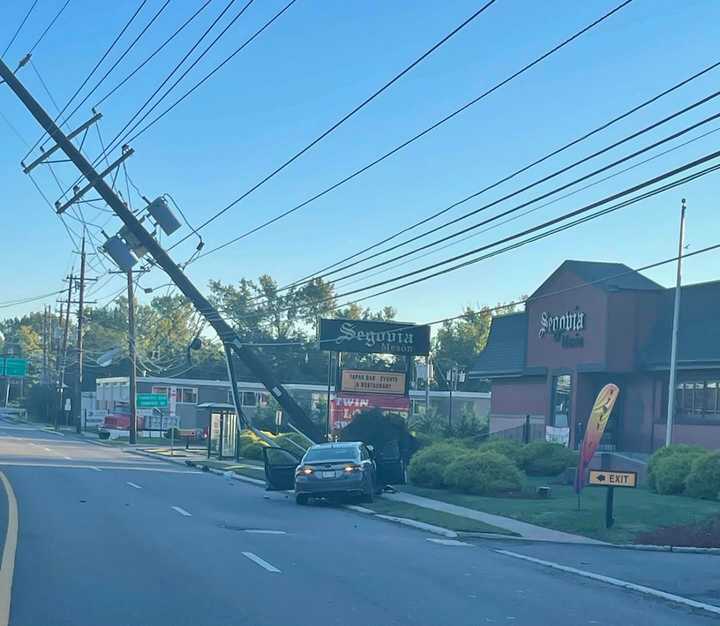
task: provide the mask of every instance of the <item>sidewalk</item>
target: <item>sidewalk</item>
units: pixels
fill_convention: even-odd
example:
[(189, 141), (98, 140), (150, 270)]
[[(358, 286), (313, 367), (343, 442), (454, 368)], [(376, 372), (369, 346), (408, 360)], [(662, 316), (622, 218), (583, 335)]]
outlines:
[(384, 494), (383, 498), (395, 501), (402, 502), (471, 519), (489, 524), (517, 534), (523, 539), (537, 541), (584, 544), (603, 545), (603, 542), (585, 537), (546, 528), (502, 516), (482, 512), (462, 506), (455, 505), (424, 497), (406, 493), (399, 492), (394, 494)]

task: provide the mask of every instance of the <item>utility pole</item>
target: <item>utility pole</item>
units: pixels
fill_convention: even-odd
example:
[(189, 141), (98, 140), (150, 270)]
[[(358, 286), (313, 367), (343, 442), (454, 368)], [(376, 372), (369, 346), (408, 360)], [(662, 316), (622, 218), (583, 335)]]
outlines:
[(129, 381), (129, 403), (130, 413), (129, 436), (129, 444), (137, 444), (137, 434), (136, 369), (136, 344), (135, 321), (134, 293), (133, 276), (132, 269), (127, 274), (128, 308), (128, 341), (130, 366)]
[(44, 306), (43, 322), (42, 331), (43, 329), (42, 340), (43, 356), (42, 375), (42, 384), (47, 385), (49, 381), (48, 372), (48, 351), (49, 347), (48, 342), (48, 306)]
[[(94, 188), (125, 226), (126, 236), (136, 242), (129, 248), (144, 248), (158, 266), (164, 270), (172, 281), (211, 325), (223, 344), (233, 400), (238, 416), (242, 415), (242, 405), (236, 383), (235, 365), (232, 356), (236, 355), (264, 386), (272, 396), (282, 407), (291, 422), (314, 441), (322, 441), (322, 432), (267, 366), (251, 346), (246, 345), (232, 327), (223, 319), (218, 311), (187, 277), (182, 270), (102, 177), (114, 168), (110, 165), (107, 171), (99, 173), (71, 141), (81, 131), (82, 126), (66, 135), (18, 79), (10, 68), (0, 58), (0, 76), (40, 125), (56, 143), (56, 147), (46, 150), (42, 156), (29, 165), (21, 164), (27, 173), (35, 164), (42, 162), (50, 151), (60, 149), (79, 170), (88, 183), (83, 189), (79, 189), (69, 202), (77, 201), (87, 190)], [(115, 168), (133, 152), (130, 147), (116, 163)], [(67, 205), (63, 206), (58, 202), (56, 206), (58, 213), (62, 213)], [(261, 431), (254, 430), (257, 435), (263, 437)], [(273, 445), (272, 439), (266, 438), (267, 443)]]
[(667, 412), (665, 445), (668, 446), (672, 443), (672, 433), (675, 404), (676, 371), (677, 359), (677, 345), (682, 279), (682, 260), (684, 249), (684, 240), (686, 205), (686, 201), (683, 197), (681, 204), (681, 209), (677, 263), (676, 284), (674, 299), (673, 322), (671, 340), (671, 349)]
[[(67, 351), (70, 322), (70, 309), (74, 277), (72, 273), (67, 277), (68, 283), (67, 301), (65, 315), (65, 324), (63, 330), (63, 335), (61, 351), (61, 357), (59, 375), (58, 379), (59, 395), (60, 400), (59, 405), (59, 410), (64, 412), (64, 395), (65, 375), (67, 359)], [(55, 419), (55, 429), (57, 429), (57, 413)]]
[(85, 269), (86, 264), (85, 237), (83, 234), (81, 246), (81, 256), (79, 286), (78, 318), (77, 339), (77, 344), (76, 348), (78, 361), (78, 370), (76, 382), (75, 401), (76, 399), (76, 432), (81, 434), (82, 426), (82, 401), (83, 365), (83, 327), (84, 305)]

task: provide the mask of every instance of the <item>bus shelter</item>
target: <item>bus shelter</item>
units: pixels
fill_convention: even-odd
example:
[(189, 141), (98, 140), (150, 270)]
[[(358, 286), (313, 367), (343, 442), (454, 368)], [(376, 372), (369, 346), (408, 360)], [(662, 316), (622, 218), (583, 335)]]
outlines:
[(207, 415), (207, 455), (208, 459), (214, 456), (219, 459), (228, 458), (239, 459), (239, 443), (237, 414), (233, 405), (225, 403), (203, 403), (198, 405), (198, 409), (203, 410)]

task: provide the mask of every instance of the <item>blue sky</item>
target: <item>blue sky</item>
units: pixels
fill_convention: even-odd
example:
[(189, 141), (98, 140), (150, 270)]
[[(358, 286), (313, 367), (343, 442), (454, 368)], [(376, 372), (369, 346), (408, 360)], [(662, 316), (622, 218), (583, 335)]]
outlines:
[[(384, 163), (287, 218), (226, 249), (190, 265), (187, 273), (203, 289), (211, 277), (229, 283), (268, 272), (282, 284), (317, 270), (481, 188), (720, 59), (720, 4), (709, 0), (637, 0), (574, 43)], [(468, 1), (300, 1), (185, 102), (132, 144), (137, 153), (127, 162), (130, 176), (148, 197), (170, 192), (193, 224), (199, 224), (257, 182), (470, 15), (482, 4)], [(208, 249), (297, 204), (446, 115), (615, 6), (618, 2), (499, 0), (468, 27), (309, 152), (202, 232)], [(565, 259), (609, 260), (640, 266), (675, 255), (680, 197), (688, 198), (687, 240), (691, 251), (720, 241), (715, 198), (719, 174), (715, 174), (550, 238), (444, 276), (365, 302), (374, 307), (394, 305), (401, 320), (423, 322), (459, 313), (465, 305), (495, 304), (532, 291)], [(27, 149), (0, 118), (1, 234), (5, 261), (0, 267), (0, 303), (57, 290), (71, 263), (71, 245), (63, 228), (17, 166)], [(61, 107), (139, 3), (128, 1), (104, 2), (100, 13), (89, 0), (73, 0), (32, 58)], [(717, 149), (720, 131), (595, 186), (449, 248), (352, 285), (357, 287), (457, 254), (575, 208)], [(452, 210), (446, 220), (525, 185), (717, 90), (720, 68), (600, 134), (473, 201)], [(203, 15), (131, 81), (102, 106), (104, 141), (115, 135), (225, 3), (214, 0)], [(718, 111), (716, 100), (689, 114), (457, 227), (469, 224), (562, 184)], [(179, 94), (234, 49), (285, 3), (272, 0), (257, 0), (172, 94)], [(103, 94), (201, 4), (184, 0), (173, 0), (146, 36), (97, 92)], [(16, 63), (63, 2), (41, 0), (5, 60)], [(30, 143), (39, 136), (38, 127), (7, 89), (0, 85), (0, 111)], [(718, 279), (718, 252), (687, 259), (685, 274), (687, 283)], [(1, 10), (0, 50), (6, 45), (30, 2), (15, 2)], [(54, 108), (29, 66), (18, 75), (50, 112)], [(122, 287), (122, 277), (99, 280), (94, 297), (102, 304)], [(150, 0), (118, 49), (127, 44), (162, 3)], [(38, 182), (54, 202), (59, 192), (46, 168), (37, 172)], [(672, 284), (674, 269), (668, 266), (648, 273), (662, 284)], [(177, 261), (187, 259), (195, 248), (192, 238), (173, 251)], [(2, 315), (21, 313), (40, 306), (36, 303), (0, 309)], [(76, 125), (87, 119), (94, 95), (72, 119)], [(147, 287), (167, 282), (158, 271), (142, 280)], [(88, 135), (88, 154), (96, 156), (99, 146), (96, 135)], [(73, 169), (58, 165), (57, 174), (69, 184)], [(720, 125), (708, 124), (666, 148)], [(105, 223), (106, 215), (89, 209), (88, 218)], [(189, 231), (186, 227), (164, 243), (173, 243)], [(115, 232), (118, 222), (111, 221), (105, 230)]]

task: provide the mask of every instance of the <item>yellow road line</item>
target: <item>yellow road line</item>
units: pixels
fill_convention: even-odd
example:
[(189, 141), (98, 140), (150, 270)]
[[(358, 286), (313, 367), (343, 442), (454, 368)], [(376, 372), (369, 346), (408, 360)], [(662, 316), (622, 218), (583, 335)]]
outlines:
[(5, 541), (0, 564), (0, 626), (8, 626), (9, 622), (14, 568), (18, 534), (18, 513), (16, 497), (9, 481), (3, 472), (0, 472), (0, 479), (7, 495), (8, 503), (8, 520)]

